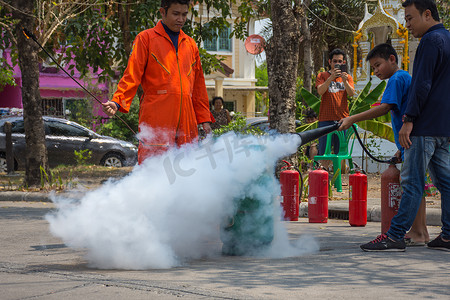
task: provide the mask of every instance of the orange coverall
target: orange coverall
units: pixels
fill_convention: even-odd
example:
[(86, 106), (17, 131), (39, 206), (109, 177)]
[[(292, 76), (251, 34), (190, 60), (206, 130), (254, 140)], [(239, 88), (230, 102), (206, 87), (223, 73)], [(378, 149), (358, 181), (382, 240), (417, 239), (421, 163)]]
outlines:
[(171, 146), (194, 142), (198, 135), (197, 125), (206, 122), (211, 122), (209, 103), (198, 48), (193, 39), (180, 30), (178, 41), (178, 53), (160, 21), (155, 27), (141, 32), (135, 39), (126, 70), (111, 101), (120, 105), (119, 111), (127, 113), (139, 86), (141, 83), (144, 93), (140, 100), (139, 121), (139, 130), (142, 130), (141, 125), (145, 124), (153, 129), (153, 136), (149, 139), (144, 137), (144, 144), (139, 143), (138, 158), (140, 165), (148, 156), (161, 154)]

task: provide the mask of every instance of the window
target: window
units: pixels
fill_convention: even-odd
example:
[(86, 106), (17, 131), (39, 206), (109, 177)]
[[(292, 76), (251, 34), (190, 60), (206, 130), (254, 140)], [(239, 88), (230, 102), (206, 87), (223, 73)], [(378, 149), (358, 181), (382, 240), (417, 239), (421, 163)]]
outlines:
[[(228, 27), (226, 28), (219, 31), (218, 32), (217, 28), (215, 33), (210, 32), (212, 33), (210, 34), (215, 36), (212, 39), (204, 41), (204, 48), (208, 51), (220, 51), (231, 52), (232, 50), (232, 42), (230, 37), (231, 31), (232, 30)], [(208, 30), (208, 24), (205, 24), (205, 29)]]
[[(24, 121), (22, 120), (16, 120), (12, 122), (11, 123), (11, 133), (14, 134), (24, 134)], [(4, 133), (4, 125), (6, 122), (5, 120), (0, 127), (0, 133)]]
[(50, 136), (51, 135), (59, 136), (76, 137), (89, 137), (89, 132), (80, 128), (71, 125), (55, 121), (48, 121), (46, 123), (48, 127)]
[(46, 116), (64, 116), (63, 107), (63, 102), (61, 98), (42, 98), (42, 103), (43, 115)]

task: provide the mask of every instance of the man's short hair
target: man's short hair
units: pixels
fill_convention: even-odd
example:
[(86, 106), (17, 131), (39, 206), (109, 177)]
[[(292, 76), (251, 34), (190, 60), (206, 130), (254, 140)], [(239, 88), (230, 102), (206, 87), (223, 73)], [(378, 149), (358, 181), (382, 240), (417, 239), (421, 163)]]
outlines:
[(376, 45), (368, 54), (366, 58), (366, 62), (373, 58), (378, 57), (388, 60), (390, 56), (390, 55), (394, 55), (396, 63), (398, 63), (398, 57), (397, 53), (393, 47), (389, 44), (388, 43), (384, 43), (382, 44)]
[(407, 0), (402, 3), (403, 8), (404, 7), (408, 7), (412, 5), (415, 5), (416, 9), (422, 14), (424, 11), (429, 10), (431, 11), (432, 16), (435, 21), (440, 21), (439, 13), (437, 7), (436, 2), (433, 0)]
[(333, 56), (336, 55), (343, 55), (344, 59), (345, 57), (345, 52), (341, 49), (337, 48), (333, 50), (329, 53), (329, 59), (332, 60)]
[(171, 5), (175, 3), (184, 4), (189, 6), (191, 2), (191, 0), (161, 0), (161, 6), (167, 13), (167, 11)]

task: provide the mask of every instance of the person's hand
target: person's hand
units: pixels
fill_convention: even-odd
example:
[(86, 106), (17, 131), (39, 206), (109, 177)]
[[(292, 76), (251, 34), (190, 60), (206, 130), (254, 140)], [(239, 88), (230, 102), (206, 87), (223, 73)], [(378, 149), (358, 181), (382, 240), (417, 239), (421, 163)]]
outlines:
[(208, 135), (212, 133), (212, 130), (209, 122), (204, 122), (206, 123), (202, 123), (202, 126), (206, 134)]
[(348, 81), (348, 73), (344, 72), (341, 72), (341, 76), (340, 76), (343, 80), (344, 82)]
[(336, 68), (330, 70), (331, 75), (331, 79), (332, 81), (337, 78), (341, 76), (341, 70)]
[(395, 154), (394, 156), (397, 158), (397, 162), (400, 163), (402, 162), (401, 152), (399, 149)]
[(102, 103), (102, 109), (104, 113), (111, 117), (116, 113), (118, 109), (116, 103), (111, 101), (107, 101), (106, 103)]
[(351, 117), (348, 117), (344, 118), (339, 121), (340, 125), (340, 128), (339, 126), (338, 131), (346, 130), (350, 128), (354, 122), (352, 121)]
[(407, 123), (403, 123), (403, 125), (399, 132), (399, 141), (400, 145), (406, 149), (408, 149), (412, 143), (410, 139), (410, 134), (413, 128), (413, 123), (411, 122), (405, 122)]

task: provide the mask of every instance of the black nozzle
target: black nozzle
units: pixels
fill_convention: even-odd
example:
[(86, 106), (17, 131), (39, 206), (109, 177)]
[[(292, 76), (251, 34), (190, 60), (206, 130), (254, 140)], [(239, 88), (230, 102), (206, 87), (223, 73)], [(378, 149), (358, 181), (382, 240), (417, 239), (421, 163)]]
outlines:
[(317, 139), (323, 136), (336, 130), (340, 127), (340, 123), (336, 121), (335, 124), (330, 125), (306, 131), (300, 133), (296, 133), (301, 137), (301, 145), (303, 145), (307, 143)]
[(393, 165), (401, 163), (401, 160), (395, 156), (393, 156), (388, 162), (388, 163)]
[(35, 38), (34, 34), (24, 27), (23, 26), (22, 30), (26, 37), (31, 38), (34, 40), (36, 40), (36, 36)]

